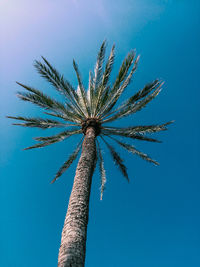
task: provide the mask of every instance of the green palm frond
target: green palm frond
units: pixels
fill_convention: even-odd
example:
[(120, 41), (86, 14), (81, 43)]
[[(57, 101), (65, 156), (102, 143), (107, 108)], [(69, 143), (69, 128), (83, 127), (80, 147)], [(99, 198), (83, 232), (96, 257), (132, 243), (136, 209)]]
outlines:
[(89, 106), (87, 100), (85, 88), (84, 88), (81, 77), (77, 63), (76, 63), (74, 59), (73, 61), (73, 66), (76, 73), (77, 78), (78, 82), (78, 85), (77, 94), (79, 97), (79, 105), (81, 105), (83, 111), (84, 110), (85, 110), (84, 115), (86, 111), (87, 116), (91, 115), (90, 114)]
[(101, 83), (102, 79), (102, 70), (104, 61), (106, 45), (106, 42), (104, 41), (101, 46), (97, 57), (97, 60), (94, 72), (95, 76), (94, 74), (94, 79), (93, 84), (94, 82), (94, 90), (96, 95), (98, 95), (99, 89), (99, 84)]
[(28, 150), (37, 148), (41, 148), (55, 143), (61, 141), (58, 139), (54, 139), (50, 141), (46, 141), (44, 142), (38, 143), (29, 147), (24, 148), (23, 150)]
[(102, 109), (105, 104), (106, 104), (110, 91), (110, 86), (106, 86), (108, 87), (104, 88), (104, 90), (103, 90), (101, 98), (99, 102), (98, 107), (96, 111), (95, 116), (100, 118), (100, 116), (98, 114)]
[(34, 67), (35, 66), (39, 74), (54, 86), (58, 92), (59, 92), (66, 97), (66, 100), (71, 102), (73, 106), (74, 110), (82, 115), (84, 115), (84, 113), (81, 109), (79, 105), (79, 98), (77, 95), (75, 90), (72, 86), (68, 81), (64, 79), (63, 75), (60, 75), (58, 71), (54, 68), (51, 65), (43, 56), (42, 58), (46, 64), (46, 65), (38, 61), (35, 61)]
[[(154, 91), (154, 92), (149, 95), (145, 96), (147, 97), (143, 99), (135, 103), (136, 102), (129, 104), (129, 103), (125, 105), (122, 106), (121, 109), (118, 110), (117, 113), (107, 119), (104, 119), (104, 123), (113, 121), (117, 119), (119, 119), (126, 116), (130, 115), (139, 111), (143, 108), (152, 100), (159, 94), (161, 90), (161, 85), (162, 87), (163, 83), (159, 83), (159, 85)], [(111, 114), (107, 114), (104, 118), (110, 115)]]
[(135, 64), (134, 64), (129, 76), (127, 77), (128, 73), (129, 70), (134, 61), (135, 53), (134, 51), (131, 51), (125, 59), (122, 64), (119, 71), (118, 75), (114, 84), (111, 90), (110, 91), (107, 101), (105, 105), (102, 109), (97, 115), (102, 115), (108, 112), (113, 108), (117, 101), (119, 97), (122, 93), (130, 81), (131, 77), (134, 72), (136, 68), (139, 57), (135, 60)]
[(31, 87), (17, 82), (17, 83), (31, 93), (22, 92), (18, 92), (17, 96), (21, 99), (21, 100), (30, 102), (38, 106), (54, 112), (65, 114), (65, 116), (67, 119), (67, 120), (75, 122), (79, 122), (83, 119), (82, 118), (78, 113), (69, 111), (65, 105), (58, 101), (46, 95), (40, 91)]
[(122, 104), (114, 110), (110, 112), (109, 111), (106, 115), (102, 116), (102, 119), (104, 119), (119, 111), (123, 111), (126, 108), (132, 107), (130, 106), (136, 103), (135, 102), (143, 98), (147, 95), (158, 86), (159, 86), (160, 82), (159, 80), (156, 80), (146, 85), (145, 86), (144, 88), (140, 90), (132, 96)]
[(94, 72), (95, 73), (93, 81), (94, 87), (94, 103), (92, 113), (93, 117), (94, 115), (95, 117), (96, 113), (98, 106), (99, 102), (102, 92), (104, 89), (104, 87), (102, 83), (103, 73), (103, 65), (105, 56), (106, 42), (104, 41), (101, 46), (100, 50), (98, 54), (97, 60)]
[(87, 93), (87, 97), (90, 109), (90, 116), (93, 117), (94, 113), (95, 102), (95, 98), (94, 83), (94, 77), (92, 72), (90, 70), (89, 75), (89, 84)]
[(111, 50), (110, 55), (106, 64), (105, 70), (102, 77), (102, 81), (98, 91), (96, 103), (96, 108), (94, 112), (94, 116), (96, 116), (101, 109), (105, 102), (104, 100), (108, 97), (108, 91), (106, 95), (105, 92), (106, 94), (107, 85), (110, 75), (114, 61), (114, 52), (115, 46), (114, 44)]
[(127, 75), (130, 68), (134, 61), (135, 53), (135, 51), (130, 51), (132, 52), (129, 52), (127, 56), (124, 60), (121, 66), (118, 74), (112, 89), (111, 92), (113, 93), (117, 92), (116, 91), (119, 87), (121, 83), (122, 82), (123, 82)]
[(82, 141), (83, 137), (80, 142), (78, 144), (76, 148), (73, 152), (69, 157), (67, 161), (65, 161), (63, 165), (61, 167), (56, 174), (55, 178), (51, 181), (51, 184), (55, 182), (64, 172), (68, 169), (77, 157), (79, 152), (81, 148)]
[(18, 97), (25, 101), (29, 101), (41, 107), (54, 110), (63, 112), (65, 110), (65, 106), (61, 103), (44, 94), (44, 93), (36, 89), (18, 82), (15, 82), (19, 85), (31, 93), (18, 92)]
[(102, 200), (104, 191), (105, 189), (106, 178), (106, 174), (104, 166), (104, 161), (101, 150), (98, 140), (97, 139), (98, 149), (99, 163), (99, 167), (101, 179), (100, 195), (100, 200)]
[(80, 128), (76, 128), (78, 129), (66, 130), (64, 131), (52, 136), (40, 137), (35, 137), (34, 139), (38, 141), (44, 142), (45, 141), (51, 141), (55, 139), (61, 141), (62, 141), (66, 138), (73, 135), (82, 133), (81, 129)]
[(62, 123), (58, 121), (49, 119), (37, 118), (24, 117), (20, 116), (16, 117), (11, 116), (7, 116), (7, 118), (16, 119), (16, 120), (27, 121), (24, 123), (15, 123), (12, 125), (17, 125), (27, 127), (35, 127), (43, 129), (45, 129), (57, 127), (62, 127), (71, 126), (71, 124)]
[(104, 130), (111, 130), (116, 132), (120, 134), (120, 133), (134, 134), (141, 134), (152, 133), (162, 131), (164, 131), (168, 129), (166, 126), (174, 122), (175, 121), (171, 121), (160, 125), (153, 125), (141, 126), (123, 127), (124, 128), (116, 127), (103, 127)]
[(139, 56), (138, 56), (135, 61), (133, 66), (129, 74), (126, 79), (122, 82), (121, 86), (116, 91), (113, 95), (109, 102), (108, 101), (107, 107), (101, 114), (102, 116), (110, 112), (111, 109), (112, 111), (112, 109), (116, 104), (119, 98), (124, 91), (126, 87), (130, 84), (132, 77), (132, 76), (134, 73), (137, 67), (138, 62), (139, 58)]
[(109, 150), (114, 161), (119, 168), (124, 177), (129, 181), (127, 170), (127, 167), (123, 164), (123, 160), (120, 156), (119, 153), (117, 153), (113, 147), (101, 136), (102, 139), (107, 146)]
[(71, 121), (75, 123), (73, 125), (72, 123), (68, 126), (76, 126), (81, 125), (81, 122), (78, 120), (73, 121), (71, 120), (72, 118), (71, 119), (70, 114), (66, 115), (68, 114), (61, 114), (54, 112), (55, 113), (48, 112), (44, 112), (44, 114), (46, 114), (50, 116), (56, 117), (64, 120), (67, 121), (71, 122)]
[(106, 64), (105, 70), (103, 74), (102, 81), (102, 86), (105, 88), (108, 82), (112, 69), (114, 61), (115, 54), (114, 56), (115, 45), (113, 45), (111, 50), (110, 55)]
[(116, 131), (111, 129), (107, 129), (103, 128), (102, 130), (102, 134), (105, 135), (109, 136), (110, 135), (118, 135), (118, 136), (130, 138), (144, 141), (155, 142), (160, 143), (162, 142), (158, 140), (144, 135), (143, 134), (129, 133), (130, 132)]
[(53, 85), (59, 92), (67, 97), (67, 99), (73, 101), (73, 99), (72, 94), (73, 96), (72, 90), (74, 90), (72, 86), (68, 83), (70, 82), (65, 81), (63, 76), (59, 74), (59, 73), (43, 56), (42, 58), (46, 64), (46, 65), (36, 60), (34, 65), (40, 75)]
[(126, 104), (130, 104), (134, 103), (139, 100), (143, 98), (148, 95), (151, 91), (158, 87), (161, 83), (162, 82), (157, 79), (152, 82), (145, 85), (143, 89), (139, 90), (137, 93), (132, 96), (127, 100)]
[(82, 131), (79, 129), (74, 130), (64, 131), (58, 134), (52, 136), (42, 137), (35, 137), (34, 139), (40, 142), (32, 146), (26, 148), (23, 150), (29, 150), (31, 149), (44, 147), (58, 142), (62, 141), (71, 136), (75, 134), (80, 134)]
[(156, 165), (159, 165), (159, 163), (151, 158), (151, 157), (144, 153), (138, 150), (132, 145), (122, 142), (118, 140), (117, 139), (110, 136), (108, 137), (110, 138), (116, 142), (125, 149), (132, 153), (132, 154), (136, 154), (137, 155), (143, 159)]
[(82, 117), (79, 115), (75, 113), (68, 110), (63, 106), (62, 108), (60, 104), (58, 105), (54, 102), (52, 106), (51, 105), (49, 101), (49, 103), (41, 102), (44, 100), (40, 98), (40, 96), (33, 94), (21, 92), (20, 93), (19, 91), (18, 96), (21, 100), (30, 102), (38, 106), (42, 107), (46, 110), (50, 110), (54, 112), (54, 114), (60, 114), (66, 121), (73, 122), (77, 122), (77, 123), (82, 121)]
[(137, 139), (139, 140), (151, 142), (161, 143), (163, 142), (154, 138), (151, 138), (147, 136), (137, 134), (133, 134), (127, 137), (130, 137), (128, 138)]

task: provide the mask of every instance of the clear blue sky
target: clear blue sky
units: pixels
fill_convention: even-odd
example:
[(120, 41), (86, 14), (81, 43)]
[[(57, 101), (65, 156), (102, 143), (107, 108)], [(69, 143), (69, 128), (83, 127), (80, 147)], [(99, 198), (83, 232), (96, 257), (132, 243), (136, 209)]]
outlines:
[(120, 122), (123, 126), (141, 124), (161, 123), (174, 119), (175, 123), (168, 131), (158, 134), (163, 144), (155, 144), (132, 142), (140, 149), (159, 161), (161, 166), (156, 167), (119, 149), (127, 164), (130, 180), (129, 185), (116, 169), (105, 150), (107, 177), (107, 187), (102, 202), (99, 193), (100, 180), (97, 171), (93, 178), (87, 246), (86, 267), (100, 267), (104, 266), (115, 267), (200, 267), (200, 219), (199, 139), (199, 66), (200, 58), (199, 54), (200, 40), (199, 34), (200, 22), (199, 16), (200, 4), (199, 0), (96, 0), (70, 0), (37, 0), (33, 1), (17, 0), (0, 0), (0, 64), (1, 168), (0, 191), (1, 214), (0, 227), (0, 267), (52, 267), (56, 266), (61, 233), (76, 166), (75, 163), (53, 186), (50, 182), (59, 168), (75, 145), (75, 139), (37, 150), (22, 151), (22, 149), (34, 143), (33, 137), (53, 133), (40, 130), (16, 127), (11, 125), (12, 121), (5, 118), (6, 115), (22, 115), (35, 116), (41, 114), (38, 108), (17, 99), (16, 92), (20, 89), (14, 81), (17, 81), (34, 86), (53, 96), (57, 97), (53, 89), (34, 70), (33, 61), (43, 55), (54, 65), (76, 86), (76, 80), (72, 65), (73, 57), (78, 61), (85, 84), (87, 84), (89, 70), (93, 68), (99, 46), (103, 40), (107, 39), (109, 51), (112, 44), (116, 43), (116, 59), (113, 77), (117, 72), (122, 60), (129, 50), (135, 48), (141, 57), (134, 81), (127, 90), (127, 96), (158, 77), (165, 81), (164, 88), (160, 95), (143, 110), (136, 115)]

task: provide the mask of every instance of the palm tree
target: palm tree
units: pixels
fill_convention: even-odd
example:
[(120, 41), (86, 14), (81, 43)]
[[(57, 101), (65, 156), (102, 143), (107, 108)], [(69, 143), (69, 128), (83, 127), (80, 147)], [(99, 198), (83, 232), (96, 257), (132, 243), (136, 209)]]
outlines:
[(86, 240), (89, 206), (89, 201), (92, 177), (97, 162), (98, 160), (101, 177), (101, 188), (100, 192), (101, 200), (105, 188), (106, 176), (104, 166), (104, 162), (100, 142), (104, 142), (108, 148), (115, 163), (126, 179), (129, 180), (127, 170), (123, 160), (115, 149), (111, 143), (113, 141), (126, 150), (158, 166), (158, 162), (152, 159), (146, 154), (140, 151), (130, 144), (116, 138), (119, 137), (144, 141), (155, 142), (160, 142), (147, 134), (166, 130), (171, 121), (160, 125), (118, 127), (110, 127), (106, 124), (133, 114), (145, 107), (148, 103), (158, 95), (161, 90), (162, 82), (159, 80), (155, 80), (147, 85), (129, 98), (124, 102), (118, 104), (118, 100), (131, 81), (139, 60), (134, 51), (128, 53), (121, 66), (118, 74), (112, 86), (109, 81), (114, 59), (114, 53), (115, 47), (114, 44), (103, 70), (106, 46), (105, 40), (101, 46), (98, 54), (94, 74), (89, 72), (89, 83), (87, 91), (86, 91), (82, 81), (78, 66), (74, 60), (73, 64), (79, 84), (76, 91), (69, 82), (42, 56), (43, 62), (35, 61), (34, 65), (41, 76), (53, 85), (56, 90), (64, 96), (64, 103), (58, 101), (50, 97), (38, 90), (26, 85), (17, 83), (27, 91), (23, 92), (19, 92), (17, 96), (21, 99), (32, 103), (44, 109), (44, 113), (54, 118), (27, 117), (17, 116), (19, 117), (7, 116), (22, 122), (14, 124), (26, 127), (35, 127), (43, 129), (47, 129), (55, 127), (64, 127), (63, 131), (52, 136), (34, 138), (39, 142), (25, 149), (41, 148), (57, 142), (62, 141), (73, 135), (81, 135), (82, 137), (76, 148), (59, 170), (52, 181), (53, 184), (69, 167), (77, 157), (80, 150), (82, 149), (75, 176), (63, 229), (58, 259), (58, 266), (84, 266), (86, 246)]

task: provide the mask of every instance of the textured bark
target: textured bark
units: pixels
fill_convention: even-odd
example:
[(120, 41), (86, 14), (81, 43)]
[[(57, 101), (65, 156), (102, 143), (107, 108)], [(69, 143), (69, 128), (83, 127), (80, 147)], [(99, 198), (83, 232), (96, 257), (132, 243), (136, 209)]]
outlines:
[(88, 219), (89, 207), (89, 201), (91, 186), (92, 176), (94, 171), (96, 159), (95, 132), (94, 127), (88, 127), (86, 133), (83, 143), (81, 156), (77, 166), (74, 182), (70, 198), (67, 212), (62, 233), (61, 243), (59, 252), (58, 261), (58, 267), (83, 267), (85, 262), (86, 240)]

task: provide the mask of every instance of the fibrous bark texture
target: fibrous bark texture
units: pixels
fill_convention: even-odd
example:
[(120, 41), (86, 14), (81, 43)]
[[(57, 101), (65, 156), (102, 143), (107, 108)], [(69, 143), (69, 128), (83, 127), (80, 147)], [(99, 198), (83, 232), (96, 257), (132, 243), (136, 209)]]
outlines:
[(82, 151), (80, 159), (77, 167), (72, 190), (70, 198), (67, 212), (62, 233), (61, 243), (59, 252), (58, 261), (58, 267), (84, 267), (85, 260), (86, 242), (87, 229), (89, 208), (89, 201), (91, 185), (92, 177), (94, 171), (96, 159), (95, 132), (94, 127), (88, 127), (85, 136), (82, 147)]

